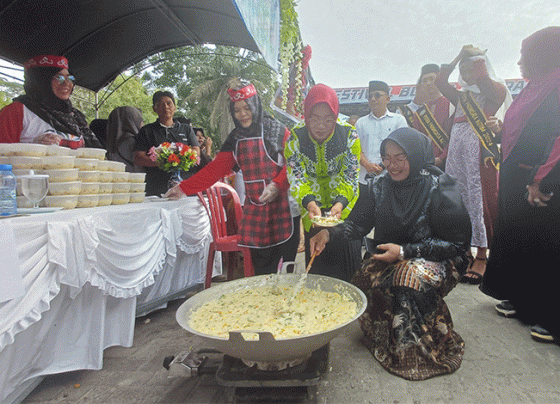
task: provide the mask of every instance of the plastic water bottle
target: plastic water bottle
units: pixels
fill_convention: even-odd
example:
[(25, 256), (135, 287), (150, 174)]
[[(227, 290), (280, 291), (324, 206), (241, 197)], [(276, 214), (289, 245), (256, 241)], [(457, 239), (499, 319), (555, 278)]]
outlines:
[(0, 165), (0, 216), (6, 216), (15, 215), (17, 212), (16, 187), (16, 178), (12, 171), (12, 165)]

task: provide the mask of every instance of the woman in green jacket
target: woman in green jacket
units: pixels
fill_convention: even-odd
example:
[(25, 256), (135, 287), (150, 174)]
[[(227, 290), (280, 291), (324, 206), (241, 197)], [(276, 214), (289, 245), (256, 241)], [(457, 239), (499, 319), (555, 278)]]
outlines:
[[(288, 179), (292, 195), (304, 210), (308, 212), (303, 218), (305, 240), (306, 262), (310, 261), (309, 239), (321, 229), (313, 226), (311, 217), (328, 215), (341, 219), (346, 218), (352, 209), (358, 197), (358, 179), (359, 159), (361, 151), (359, 139), (351, 125), (337, 122), (339, 104), (335, 91), (326, 85), (318, 84), (309, 91), (304, 103), (304, 123), (293, 128), (284, 150)], [(331, 276), (348, 281), (359, 267), (361, 259), (361, 240), (332, 244), (313, 262), (312, 273)]]

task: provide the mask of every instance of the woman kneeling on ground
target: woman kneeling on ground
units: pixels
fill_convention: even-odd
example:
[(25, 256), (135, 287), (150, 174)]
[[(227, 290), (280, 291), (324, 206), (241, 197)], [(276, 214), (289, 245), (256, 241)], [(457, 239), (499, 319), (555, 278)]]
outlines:
[(387, 171), (377, 177), (369, 185), (367, 193), (361, 194), (354, 208), (344, 223), (329, 229), (324, 229), (311, 239), (311, 251), (322, 252), (328, 242), (344, 239), (361, 239), (375, 227), (375, 240), (384, 240), (377, 247), (377, 253), (364, 259), (361, 268), (351, 281), (367, 295), (368, 307), (360, 319), (364, 344), (388, 371), (409, 380), (421, 380), (440, 375), (452, 373), (460, 367), (464, 348), (464, 341), (454, 330), (450, 313), (443, 299), (455, 285), (468, 264), (466, 254), (471, 238), (471, 224), (454, 179), (440, 171), (434, 164), (433, 150), (429, 138), (412, 128), (400, 128), (393, 132), (381, 145), (382, 162)]

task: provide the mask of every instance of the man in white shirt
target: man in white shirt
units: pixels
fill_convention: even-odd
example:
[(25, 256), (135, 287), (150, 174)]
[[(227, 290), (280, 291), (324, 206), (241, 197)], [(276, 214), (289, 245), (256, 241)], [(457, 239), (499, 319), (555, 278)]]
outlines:
[(355, 127), (359, 137), (362, 151), (360, 161), (360, 170), (359, 174), (360, 192), (363, 192), (367, 184), (366, 175), (374, 176), (380, 174), (383, 170), (381, 164), (380, 147), (382, 142), (390, 133), (399, 128), (408, 126), (405, 117), (399, 114), (388, 111), (387, 106), (390, 100), (390, 94), (389, 87), (385, 82), (379, 81), (369, 81), (369, 104), (371, 113), (357, 120)]

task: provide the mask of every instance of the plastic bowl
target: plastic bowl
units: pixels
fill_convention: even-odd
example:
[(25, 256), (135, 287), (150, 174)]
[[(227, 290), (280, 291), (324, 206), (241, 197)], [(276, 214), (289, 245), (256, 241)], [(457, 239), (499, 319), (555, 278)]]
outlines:
[(80, 193), (81, 189), (81, 181), (73, 181), (71, 182), (49, 182), (49, 195), (75, 195)]
[(129, 176), (130, 173), (122, 171), (123, 172), (118, 172), (114, 171), (113, 173), (112, 171), (112, 179), (113, 183), (115, 183), (128, 182)]
[(97, 194), (80, 194), (82, 195), (78, 195), (78, 200), (77, 207), (80, 208), (84, 208), (97, 207), (99, 203), (99, 195)]
[[(107, 171), (98, 171), (99, 173), (99, 182), (113, 182), (113, 172)], [(101, 160), (100, 163), (102, 162)]]
[(12, 169), (12, 173), (17, 177), (25, 175), (29, 175), (36, 172), (34, 171), (36, 170), (28, 169)]
[(11, 155), (18, 156), (40, 157), (46, 155), (47, 147), (49, 146), (35, 143), (13, 143), (8, 147), (11, 151)]
[(112, 162), (108, 160), (99, 160), (97, 168), (98, 171), (109, 171), (110, 165), (111, 167)]
[(11, 156), (14, 143), (0, 143), (0, 156)]
[(43, 167), (42, 157), (20, 156), (10, 156), (9, 159), (10, 163), (6, 163), (12, 165), (12, 168), (19, 169), (42, 169)]
[(145, 181), (146, 173), (129, 173), (129, 182), (136, 183), (144, 183)]
[(105, 206), (110, 205), (112, 204), (113, 196), (112, 194), (99, 194), (99, 201), (98, 206)]
[(44, 200), (47, 207), (61, 207), (64, 209), (73, 209), (77, 207), (78, 201), (78, 195), (57, 195), (51, 196), (47, 195)]
[(80, 195), (87, 194), (94, 195), (92, 194), (97, 194), (99, 193), (100, 183), (98, 182), (84, 182), (81, 187), (80, 194)]
[(99, 194), (111, 194), (113, 191), (113, 183), (111, 182), (100, 182), (99, 185)]
[(76, 157), (75, 160), (75, 167), (79, 168), (82, 171), (96, 171), (99, 161), (98, 159)]
[(70, 152), (71, 150), (70, 148), (56, 145), (48, 145), (47, 148), (46, 152), (46, 156), (70, 156)]
[(39, 171), (44, 174), (49, 174), (49, 183), (58, 182), (72, 182), (78, 180), (78, 168), (71, 168), (69, 169), (65, 169), (43, 170)]
[(124, 163), (115, 161), (108, 161), (108, 167), (109, 171), (120, 172), (124, 172), (125, 170), (126, 165)]
[(130, 198), (129, 203), (140, 203), (144, 201), (145, 199), (145, 193), (143, 192), (139, 192), (137, 193), (130, 193)]
[(145, 191), (146, 183), (130, 183), (130, 192), (133, 193), (140, 193)]
[(115, 193), (130, 193), (131, 183), (125, 182), (121, 182), (119, 183), (113, 183), (112, 192)]
[(65, 156), (59, 155), (54, 156), (47, 156), (41, 157), (42, 161), (42, 168), (46, 170), (55, 169), (65, 169), (74, 168), (75, 161), (75, 157), (67, 155)]
[(104, 160), (106, 155), (106, 151), (105, 149), (95, 148), (90, 148), (84, 147), (82, 148), (78, 148), (76, 154), (78, 157), (91, 159)]
[[(28, 199), (24, 196), (16, 196), (16, 201), (18, 209), (19, 208), (31, 208), (33, 207), (33, 203)], [(44, 199), (40, 202), (40, 206), (44, 206)]]
[(78, 171), (78, 180), (79, 180), (83, 182), (99, 182), (99, 171)]
[(112, 196), (113, 196), (112, 203), (114, 205), (128, 204), (130, 200), (130, 194), (128, 193), (113, 193)]

